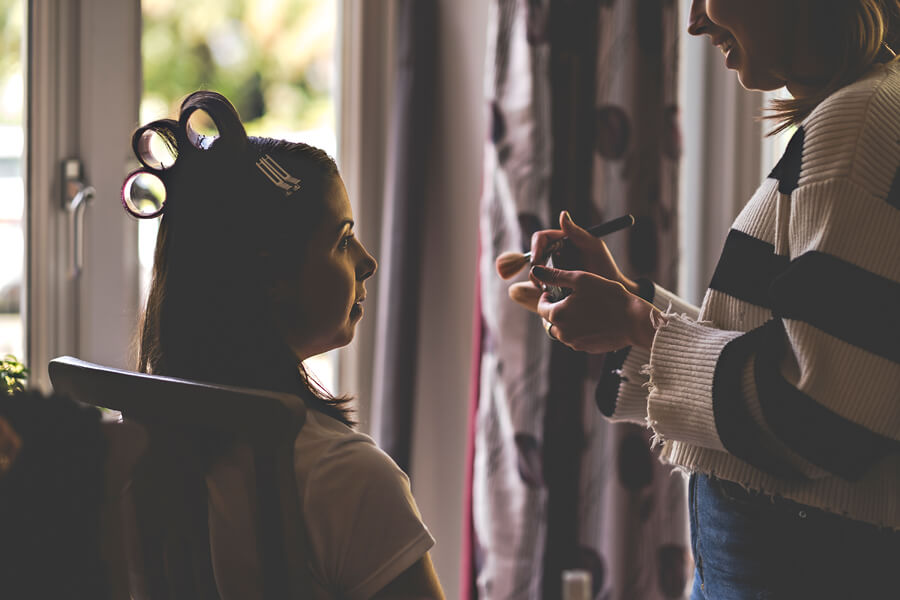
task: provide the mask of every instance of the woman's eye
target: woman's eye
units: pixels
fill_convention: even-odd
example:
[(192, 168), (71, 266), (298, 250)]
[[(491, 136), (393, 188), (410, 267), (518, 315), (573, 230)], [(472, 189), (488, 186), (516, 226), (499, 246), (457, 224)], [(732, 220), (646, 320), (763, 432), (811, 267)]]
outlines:
[(339, 245), (340, 249), (345, 249), (349, 248), (350, 244), (350, 243), (354, 237), (352, 234), (351, 235), (345, 236), (341, 241)]

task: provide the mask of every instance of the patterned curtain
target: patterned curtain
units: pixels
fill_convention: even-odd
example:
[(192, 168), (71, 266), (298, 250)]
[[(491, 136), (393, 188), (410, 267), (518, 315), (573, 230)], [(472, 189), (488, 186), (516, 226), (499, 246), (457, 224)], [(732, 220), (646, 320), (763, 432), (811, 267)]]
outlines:
[(481, 244), (480, 264), (481, 348), (472, 473), (472, 594), (485, 599), (553, 599), (561, 596), (561, 570), (581, 567), (593, 573), (594, 597), (601, 600), (685, 598), (690, 570), (685, 486), (683, 478), (655, 458), (645, 429), (628, 425), (611, 425), (602, 418), (593, 400), (606, 357), (576, 353), (546, 337), (538, 317), (513, 304), (494, 270), (494, 259), (503, 251), (528, 248), (533, 231), (557, 225), (558, 212), (567, 208), (578, 223), (589, 225), (630, 212), (638, 218), (636, 227), (607, 239), (622, 269), (633, 277), (646, 276), (669, 288), (675, 287), (677, 259), (677, 172), (680, 147), (676, 105), (678, 10), (675, 0), (492, 0), (489, 11), (486, 95), (491, 130), (485, 149), (485, 181), (480, 218)]

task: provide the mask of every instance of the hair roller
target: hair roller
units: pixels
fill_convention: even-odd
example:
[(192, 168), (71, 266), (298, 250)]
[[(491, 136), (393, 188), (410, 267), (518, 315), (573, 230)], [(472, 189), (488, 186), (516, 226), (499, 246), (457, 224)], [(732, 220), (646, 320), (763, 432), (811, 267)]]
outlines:
[[(189, 143), (196, 148), (202, 150), (210, 149), (214, 142), (217, 150), (224, 148), (239, 152), (247, 146), (247, 135), (236, 110), (226, 98), (217, 92), (207, 91), (198, 91), (187, 97), (182, 104), (179, 119), (179, 125)], [(206, 136), (194, 130), (189, 122), (192, 115), (197, 111), (201, 111), (207, 114), (213, 122), (219, 133), (215, 136)]]
[(155, 121), (136, 130), (132, 137), (132, 146), (135, 156), (145, 168), (154, 171), (162, 171), (171, 167), (177, 159), (179, 146), (178, 135), (178, 122), (171, 119), (164, 119)]

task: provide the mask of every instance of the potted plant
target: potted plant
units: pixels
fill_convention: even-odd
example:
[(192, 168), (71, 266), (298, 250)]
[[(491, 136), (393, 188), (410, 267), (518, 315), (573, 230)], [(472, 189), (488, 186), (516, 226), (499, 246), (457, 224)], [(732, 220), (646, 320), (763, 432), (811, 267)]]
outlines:
[(8, 355), (0, 360), (0, 395), (10, 395), (19, 391), (24, 391), (25, 387), (25, 382), (28, 375), (28, 369), (12, 355)]

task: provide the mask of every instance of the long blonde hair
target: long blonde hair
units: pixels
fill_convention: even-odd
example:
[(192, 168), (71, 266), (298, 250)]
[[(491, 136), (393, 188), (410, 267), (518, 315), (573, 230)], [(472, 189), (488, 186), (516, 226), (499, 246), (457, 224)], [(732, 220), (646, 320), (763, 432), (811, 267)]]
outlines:
[(772, 135), (800, 122), (809, 115), (820, 102), (837, 90), (859, 78), (876, 62), (885, 63), (899, 60), (894, 52), (900, 45), (900, 0), (816, 0), (817, 11), (812, 22), (819, 41), (817, 50), (828, 53), (834, 60), (831, 78), (815, 93), (802, 98), (776, 99), (771, 102), (764, 118), (776, 121), (778, 125), (769, 133)]

